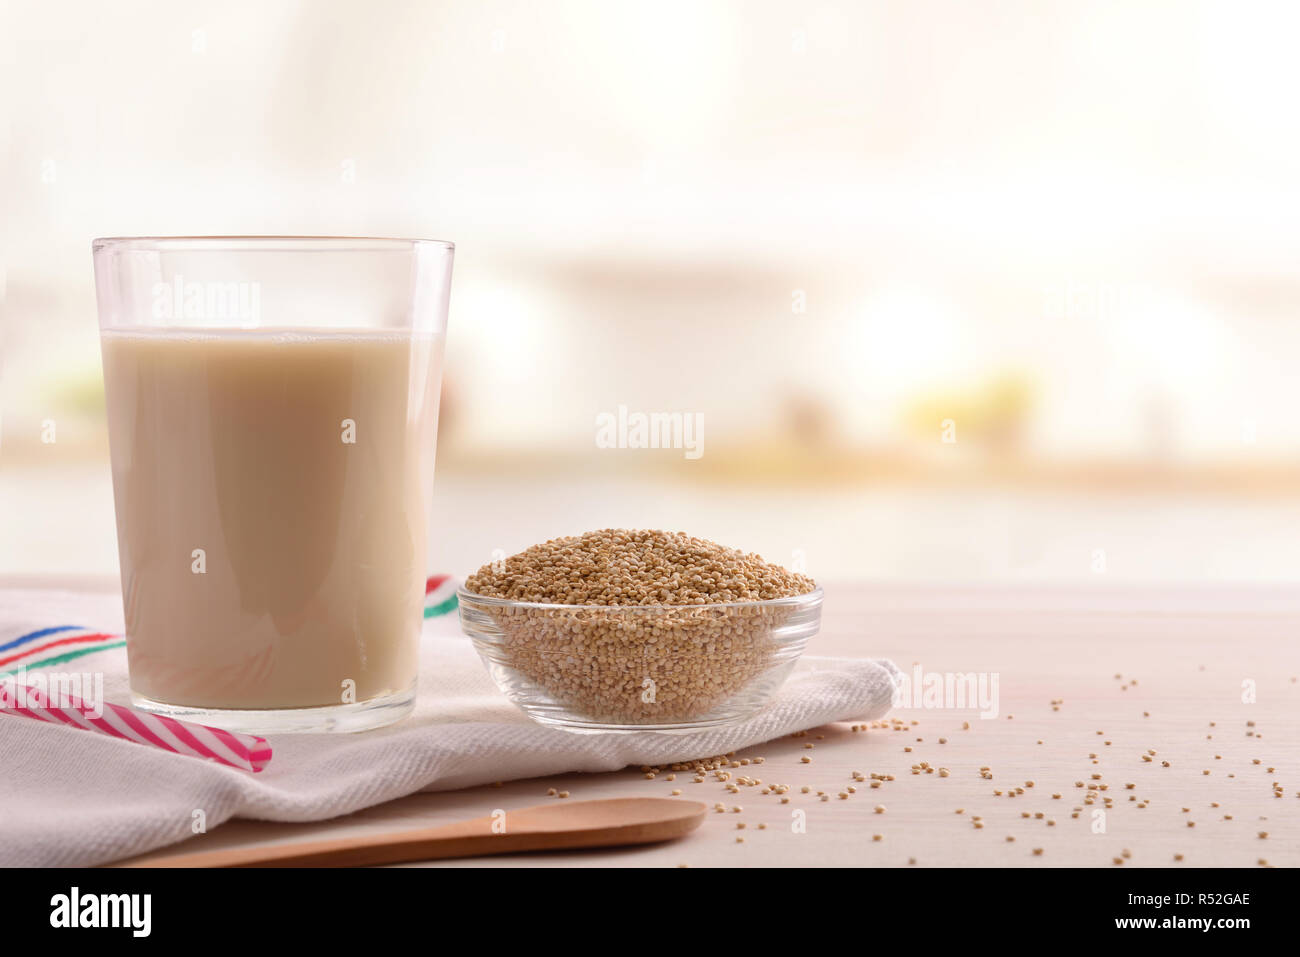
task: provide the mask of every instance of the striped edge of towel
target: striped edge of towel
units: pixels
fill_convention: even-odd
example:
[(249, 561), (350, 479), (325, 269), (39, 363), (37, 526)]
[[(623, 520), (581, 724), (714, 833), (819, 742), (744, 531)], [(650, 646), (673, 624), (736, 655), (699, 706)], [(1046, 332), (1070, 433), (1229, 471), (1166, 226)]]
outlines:
[(54, 666), (101, 651), (125, 646), (123, 635), (106, 633), (76, 625), (59, 625), (25, 633), (13, 638), (0, 637), (0, 674)]
[(448, 614), (458, 608), (458, 601), (456, 595), (458, 585), (455, 579), (448, 575), (436, 575), (429, 578), (426, 583), (424, 618), (427, 619)]

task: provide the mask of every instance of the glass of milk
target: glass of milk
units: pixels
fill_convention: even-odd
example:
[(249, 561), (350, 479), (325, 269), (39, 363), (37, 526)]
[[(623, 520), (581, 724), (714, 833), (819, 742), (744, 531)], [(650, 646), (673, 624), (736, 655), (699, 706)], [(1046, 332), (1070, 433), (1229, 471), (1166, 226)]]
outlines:
[(131, 689), (137, 707), (242, 732), (358, 731), (398, 721), (414, 707), (443, 348), (454, 247), (442, 241), (327, 237), (100, 238), (93, 243)]

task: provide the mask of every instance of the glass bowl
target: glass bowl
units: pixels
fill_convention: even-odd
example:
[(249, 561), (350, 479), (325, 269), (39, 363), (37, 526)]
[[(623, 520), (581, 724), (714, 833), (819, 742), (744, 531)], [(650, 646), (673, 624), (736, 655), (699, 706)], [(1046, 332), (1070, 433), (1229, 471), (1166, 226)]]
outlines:
[(685, 731), (739, 722), (762, 710), (785, 679), (810, 638), (819, 631), (823, 589), (798, 596), (764, 601), (714, 604), (601, 606), (528, 603), (479, 595), (458, 589), (460, 622), (502, 692), (536, 722), (578, 731)]

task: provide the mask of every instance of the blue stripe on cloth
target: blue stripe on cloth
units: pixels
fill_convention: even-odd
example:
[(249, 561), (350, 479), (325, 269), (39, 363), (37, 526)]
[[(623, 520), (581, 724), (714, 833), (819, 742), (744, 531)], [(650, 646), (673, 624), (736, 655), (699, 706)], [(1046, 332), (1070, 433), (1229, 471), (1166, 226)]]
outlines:
[(66, 631), (83, 630), (82, 626), (65, 625), (47, 628), (26, 634), (5, 644), (0, 644), (0, 652), (15, 648), (23, 644), (57, 633)]

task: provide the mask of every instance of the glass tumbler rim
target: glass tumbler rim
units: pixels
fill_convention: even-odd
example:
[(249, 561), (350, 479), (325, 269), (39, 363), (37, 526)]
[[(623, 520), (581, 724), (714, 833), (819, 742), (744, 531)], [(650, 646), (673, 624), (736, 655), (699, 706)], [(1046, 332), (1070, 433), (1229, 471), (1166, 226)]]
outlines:
[(388, 237), (313, 235), (266, 235), (131, 236), (99, 237), (92, 240), (92, 251), (111, 248), (146, 251), (171, 249), (212, 250), (253, 249), (307, 251), (316, 248), (334, 251), (359, 250), (377, 251), (410, 249), (420, 247), (435, 247), (450, 251), (456, 249), (453, 242), (435, 239)]

